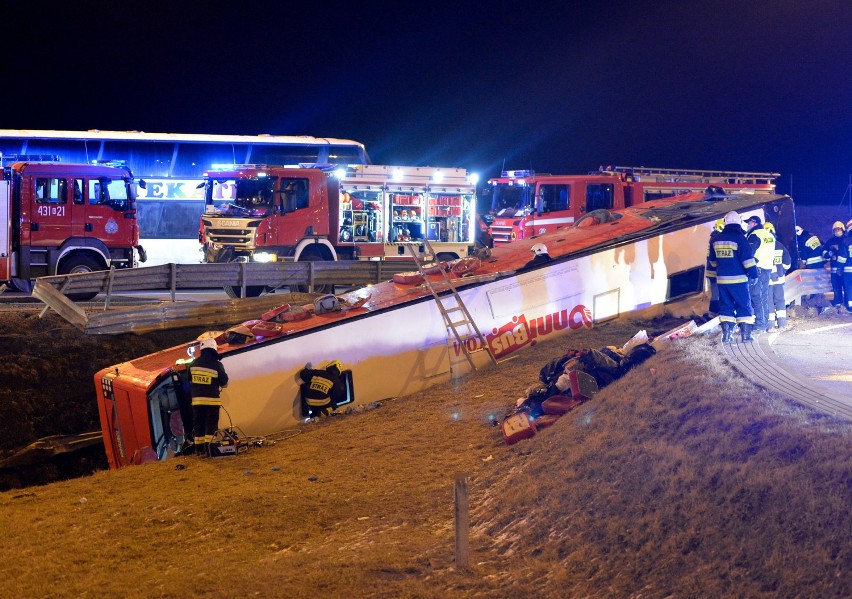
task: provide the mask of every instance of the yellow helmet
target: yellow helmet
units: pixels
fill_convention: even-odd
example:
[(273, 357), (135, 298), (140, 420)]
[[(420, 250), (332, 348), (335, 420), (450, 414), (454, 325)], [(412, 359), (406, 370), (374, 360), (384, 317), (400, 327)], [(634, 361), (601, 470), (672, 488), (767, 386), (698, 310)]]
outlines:
[(843, 223), (839, 221), (836, 221), (832, 226), (832, 230), (840, 229), (845, 231), (845, 227)]
[(715, 221), (715, 223), (714, 227), (715, 231), (720, 232), (724, 229), (725, 223), (725, 222), (724, 218), (720, 218)]
[(776, 232), (775, 228), (773, 224), (769, 222), (765, 222), (763, 228), (768, 231), (774, 235)]

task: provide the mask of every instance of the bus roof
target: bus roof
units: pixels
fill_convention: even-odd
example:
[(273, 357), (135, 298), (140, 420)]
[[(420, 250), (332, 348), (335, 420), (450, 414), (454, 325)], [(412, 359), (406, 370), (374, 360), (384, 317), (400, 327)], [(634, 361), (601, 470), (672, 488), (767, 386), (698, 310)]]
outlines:
[(364, 144), (353, 140), (334, 138), (320, 138), (309, 136), (282, 136), (265, 134), (255, 135), (185, 134), (177, 133), (151, 133), (139, 131), (105, 131), (99, 130), (77, 131), (55, 130), (0, 129), (0, 138), (88, 140), (118, 140), (162, 142), (209, 143), (279, 144), (320, 145), (356, 145), (364, 149)]

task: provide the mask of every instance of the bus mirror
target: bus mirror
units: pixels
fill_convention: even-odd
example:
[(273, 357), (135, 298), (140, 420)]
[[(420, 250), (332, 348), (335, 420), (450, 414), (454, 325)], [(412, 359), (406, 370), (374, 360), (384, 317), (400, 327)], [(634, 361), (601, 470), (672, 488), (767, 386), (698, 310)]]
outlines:
[(196, 188), (197, 189), (201, 189), (205, 187), (206, 184), (207, 183), (203, 181), (197, 185)]
[(147, 184), (145, 180), (144, 179), (140, 179), (138, 182), (139, 187), (144, 190), (147, 189)]

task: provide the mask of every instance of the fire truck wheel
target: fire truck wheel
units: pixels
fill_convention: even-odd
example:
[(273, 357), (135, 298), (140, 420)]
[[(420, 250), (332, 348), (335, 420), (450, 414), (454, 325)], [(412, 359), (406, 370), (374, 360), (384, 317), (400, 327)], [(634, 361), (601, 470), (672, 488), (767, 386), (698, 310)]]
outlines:
[[(73, 255), (63, 261), (58, 274), (70, 274), (85, 273), (103, 270), (103, 266), (93, 259), (87, 256), (81, 255), (73, 256)], [(89, 293), (74, 293), (66, 294), (68, 298), (74, 301), (88, 301), (94, 298), (98, 292), (91, 292)]]
[(11, 282), (14, 287), (19, 291), (24, 293), (31, 294), (34, 287), (33, 281), (16, 278), (13, 278)]

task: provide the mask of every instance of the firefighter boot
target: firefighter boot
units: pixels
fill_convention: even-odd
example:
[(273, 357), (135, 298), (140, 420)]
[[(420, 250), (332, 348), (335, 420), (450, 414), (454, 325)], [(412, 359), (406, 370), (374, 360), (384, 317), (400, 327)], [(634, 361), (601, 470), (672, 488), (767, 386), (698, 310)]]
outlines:
[(721, 322), (722, 334), (722, 343), (729, 343), (733, 342), (732, 334), (734, 323), (725, 321)]
[(778, 317), (777, 319), (777, 323), (779, 331), (783, 331), (786, 330), (786, 317)]
[(752, 336), (752, 331), (755, 325), (746, 323), (740, 323), (741, 335), (741, 342), (751, 342), (755, 340)]

